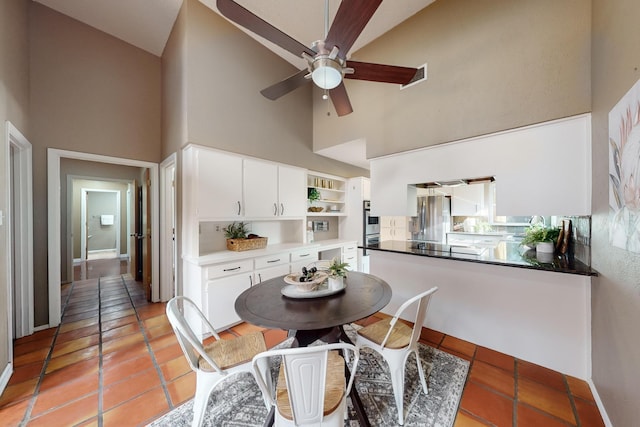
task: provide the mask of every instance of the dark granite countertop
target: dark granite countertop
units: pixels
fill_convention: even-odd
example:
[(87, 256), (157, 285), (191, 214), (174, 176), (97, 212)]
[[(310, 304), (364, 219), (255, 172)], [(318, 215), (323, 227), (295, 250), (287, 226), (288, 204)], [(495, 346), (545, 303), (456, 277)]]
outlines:
[(366, 250), (373, 250), (447, 259), (522, 268), (581, 275), (596, 276), (597, 272), (587, 265), (570, 255), (538, 254), (532, 249), (528, 250), (517, 242), (509, 241), (500, 241), (496, 247), (457, 246), (434, 243), (402, 241), (383, 241), (379, 243), (367, 246)]

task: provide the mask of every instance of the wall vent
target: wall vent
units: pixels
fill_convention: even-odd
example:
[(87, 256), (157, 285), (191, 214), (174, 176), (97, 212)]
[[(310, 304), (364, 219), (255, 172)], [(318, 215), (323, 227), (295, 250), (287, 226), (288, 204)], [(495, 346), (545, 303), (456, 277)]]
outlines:
[(427, 65), (426, 63), (418, 67), (418, 69), (416, 73), (410, 82), (406, 84), (401, 86), (400, 89), (402, 90), (415, 85), (419, 83), (427, 80)]

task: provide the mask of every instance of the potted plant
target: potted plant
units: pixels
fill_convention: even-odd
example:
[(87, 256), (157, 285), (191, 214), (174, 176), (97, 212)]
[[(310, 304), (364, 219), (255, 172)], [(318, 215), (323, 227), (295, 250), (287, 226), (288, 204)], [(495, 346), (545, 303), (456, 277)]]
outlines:
[[(314, 204), (313, 203), (321, 198), (321, 194), (319, 190), (313, 187), (309, 187), (308, 190), (308, 200), (310, 205)], [(322, 207), (311, 207), (310, 206), (309, 211), (314, 212), (318, 212), (322, 211)]]
[(555, 243), (561, 230), (557, 227), (544, 226), (540, 224), (529, 227), (525, 232), (525, 234), (521, 242), (521, 245), (525, 245), (532, 248), (535, 247), (537, 252), (552, 253), (554, 252)]
[(348, 271), (346, 267), (350, 264), (338, 261), (337, 258), (334, 258), (328, 268), (329, 275), (328, 279), (328, 283), (329, 289), (336, 290), (344, 288), (344, 280), (346, 277)]
[(236, 223), (235, 221), (222, 229), (225, 234), (225, 238), (230, 239), (243, 239), (247, 238), (248, 228), (246, 223), (242, 222)]
[(261, 249), (267, 246), (267, 238), (258, 236), (257, 234), (248, 234), (248, 224), (243, 222), (235, 222), (235, 221), (223, 229), (226, 239), (227, 249), (235, 251), (241, 251), (253, 249)]

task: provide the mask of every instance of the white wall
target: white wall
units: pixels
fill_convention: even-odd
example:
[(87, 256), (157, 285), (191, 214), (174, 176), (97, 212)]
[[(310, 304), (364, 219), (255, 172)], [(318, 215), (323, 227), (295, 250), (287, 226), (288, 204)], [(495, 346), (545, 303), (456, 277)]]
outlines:
[(404, 300), (436, 285), (440, 290), (434, 295), (425, 323), (426, 327), (585, 380), (591, 378), (591, 309), (590, 305), (591, 277), (540, 271), (522, 268), (499, 266), (377, 251), (371, 251), (370, 272), (387, 281), (392, 288), (392, 301), (383, 311), (392, 315)]
[(591, 160), (590, 115), (568, 118), (442, 145), (379, 158), (371, 160), (372, 215), (404, 216), (416, 214), (406, 210), (407, 206), (415, 208), (415, 203), (406, 203), (414, 194), (408, 186), (424, 182), (492, 176), (496, 177), (497, 214), (510, 216), (531, 215), (591, 215)]

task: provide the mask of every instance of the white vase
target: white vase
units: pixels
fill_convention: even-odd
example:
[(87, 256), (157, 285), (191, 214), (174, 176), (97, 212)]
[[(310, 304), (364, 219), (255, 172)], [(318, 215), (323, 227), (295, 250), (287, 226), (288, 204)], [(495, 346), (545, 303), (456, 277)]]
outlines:
[(343, 288), (344, 286), (344, 277), (338, 276), (329, 276), (328, 281), (328, 288), (331, 290), (339, 290)]
[(536, 246), (536, 250), (537, 252), (546, 253), (553, 253), (555, 247), (553, 242), (539, 242)]

